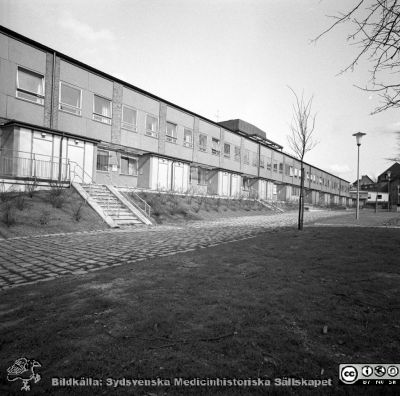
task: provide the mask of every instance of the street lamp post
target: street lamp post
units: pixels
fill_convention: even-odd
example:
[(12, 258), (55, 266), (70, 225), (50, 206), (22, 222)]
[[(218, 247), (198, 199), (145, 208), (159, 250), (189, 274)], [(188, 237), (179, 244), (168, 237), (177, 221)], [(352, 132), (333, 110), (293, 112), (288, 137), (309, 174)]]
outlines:
[(359, 156), (360, 152), (361, 138), (367, 134), (360, 132), (358, 132), (352, 135), (356, 137), (357, 149), (357, 193), (356, 220), (360, 219), (359, 218), (359, 189), (360, 191), (359, 184)]
[(388, 185), (388, 213), (390, 210), (390, 182), (391, 172), (389, 171), (387, 171)]

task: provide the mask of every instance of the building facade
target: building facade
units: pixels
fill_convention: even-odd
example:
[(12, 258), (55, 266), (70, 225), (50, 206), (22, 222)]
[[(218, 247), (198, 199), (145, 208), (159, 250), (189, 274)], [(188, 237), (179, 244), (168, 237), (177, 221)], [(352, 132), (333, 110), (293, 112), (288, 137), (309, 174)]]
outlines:
[[(217, 123), (102, 72), (5, 28), (0, 27), (0, 180), (22, 180), (32, 177), (42, 180), (71, 180), (83, 183), (97, 183), (157, 190), (197, 193), (230, 197), (247, 196), (269, 200), (296, 201), (299, 196), (301, 170), (300, 161), (284, 152), (282, 146), (269, 140), (264, 132), (243, 120), (233, 120)], [(328, 205), (349, 205), (349, 182), (309, 164), (304, 164), (306, 203)]]

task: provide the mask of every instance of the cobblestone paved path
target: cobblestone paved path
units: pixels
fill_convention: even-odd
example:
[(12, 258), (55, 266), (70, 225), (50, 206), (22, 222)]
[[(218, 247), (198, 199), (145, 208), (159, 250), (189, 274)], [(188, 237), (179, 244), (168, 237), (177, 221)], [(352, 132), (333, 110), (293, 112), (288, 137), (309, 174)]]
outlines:
[[(67, 274), (81, 274), (103, 268), (155, 257), (163, 256), (247, 238), (254, 236), (268, 229), (293, 225), (297, 223), (297, 213), (288, 213), (265, 216), (257, 216), (241, 217), (194, 222), (186, 225), (145, 227), (114, 230), (60, 234), (9, 239), (0, 239), (0, 290), (24, 284), (52, 279)], [(324, 211), (316, 211), (305, 214), (305, 221), (309, 222), (328, 217), (336, 216), (343, 213)]]

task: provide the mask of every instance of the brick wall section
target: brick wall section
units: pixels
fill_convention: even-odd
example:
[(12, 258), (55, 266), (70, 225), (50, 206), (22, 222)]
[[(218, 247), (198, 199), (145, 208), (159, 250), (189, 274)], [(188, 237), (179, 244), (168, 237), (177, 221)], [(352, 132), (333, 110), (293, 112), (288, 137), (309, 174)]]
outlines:
[(194, 118), (193, 133), (193, 162), (198, 162), (199, 142), (199, 118), (197, 117)]
[(111, 139), (111, 143), (121, 144), (121, 131), (122, 109), (122, 105), (123, 87), (121, 84), (114, 82), (113, 85), (112, 111)]
[(158, 147), (158, 151), (161, 155), (165, 153), (165, 146), (166, 126), (167, 106), (165, 103), (160, 102), (159, 119), (159, 132)]
[(52, 94), (53, 88), (52, 84), (53, 66), (53, 54), (49, 53), (46, 53), (46, 64), (45, 83), (45, 87), (44, 110), (44, 126), (49, 128), (52, 127), (51, 122), (51, 112)]
[[(47, 127), (57, 129), (58, 127), (58, 111), (59, 93), (60, 71), (60, 59), (56, 56), (55, 70), (53, 71), (53, 53), (46, 53), (46, 63), (45, 86), (44, 113), (44, 126)], [(53, 72), (54, 74), (54, 88), (53, 85)]]

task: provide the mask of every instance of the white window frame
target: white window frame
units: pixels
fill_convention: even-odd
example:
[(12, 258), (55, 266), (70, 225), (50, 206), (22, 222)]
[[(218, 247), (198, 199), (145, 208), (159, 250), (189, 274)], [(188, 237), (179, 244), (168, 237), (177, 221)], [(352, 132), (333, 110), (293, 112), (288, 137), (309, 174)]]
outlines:
[[(121, 124), (121, 128), (127, 130), (136, 132), (137, 130), (137, 119), (138, 113), (137, 109), (134, 108), (130, 106), (124, 104), (122, 105)], [(136, 113), (135, 118), (135, 122), (134, 124), (124, 121), (124, 116), (123, 118), (125, 108), (126, 108), (135, 112)]]
[[(145, 134), (148, 136), (155, 137), (153, 138), (158, 138), (158, 135), (159, 121), (157, 116), (150, 114), (146, 114), (145, 125), (145, 130), (146, 128)], [(156, 121), (155, 126), (155, 130), (147, 128), (148, 121), (148, 117), (152, 117)]]
[[(70, 114), (81, 116), (82, 112), (82, 89), (71, 84), (67, 83), (63, 81), (60, 81), (59, 92), (59, 110), (66, 112)], [(62, 85), (68, 86), (69, 87), (80, 91), (80, 106), (78, 107), (68, 104), (62, 102)]]
[[(16, 83), (16, 97), (19, 99), (27, 101), (33, 103), (41, 105), (44, 105), (45, 91), (45, 77), (43, 74), (31, 69), (21, 66), (17, 66)], [(27, 74), (31, 73), (36, 75), (41, 78), (42, 82), (43, 95), (38, 94), (24, 89), (19, 87), (19, 70), (27, 72)], [(32, 100), (26, 97), (20, 95), (23, 94), (32, 96)]]
[[(193, 131), (189, 128), (184, 128), (184, 135), (183, 142), (183, 146), (188, 147), (193, 147)], [(187, 137), (189, 132), (190, 134), (190, 141), (187, 141), (186, 139), (186, 135)]]
[[(208, 136), (206, 134), (200, 133), (199, 135), (199, 151), (206, 152), (207, 150), (207, 144), (208, 138), (207, 140)], [(201, 140), (200, 138), (203, 137), (205, 138), (205, 145), (203, 145), (201, 144)]]
[[(102, 149), (98, 149), (96, 155), (96, 171), (101, 172), (107, 172), (109, 171), (110, 163), (110, 151)], [(99, 153), (100, 151), (106, 153), (108, 153), (107, 170), (98, 169), (97, 166), (97, 158), (99, 155)]]
[[(227, 143), (224, 143), (224, 157), (226, 158), (230, 158), (231, 154), (231, 144)], [(228, 153), (226, 150), (227, 146), (229, 148)]]
[(212, 147), (211, 154), (219, 156), (220, 154), (220, 139), (218, 139), (214, 137), (212, 137)]
[[(93, 120), (98, 122), (106, 124), (111, 125), (112, 121), (112, 100), (104, 96), (93, 93)], [(110, 102), (110, 117), (106, 116), (103, 115), (95, 112), (95, 98), (98, 97), (106, 100)]]
[[(137, 176), (138, 174), (138, 158), (126, 155), (121, 155), (120, 175), (131, 176)], [(137, 161), (136, 162), (136, 169), (135, 173), (131, 174), (127, 173), (122, 173), (122, 161), (123, 157), (124, 159), (128, 159), (128, 172), (129, 170), (129, 160)]]
[[(166, 141), (171, 143), (175, 143), (176, 145), (177, 141), (178, 128), (177, 124), (167, 121), (166, 124)], [(168, 129), (168, 125), (172, 126), (174, 127), (171, 135), (169, 134)]]

